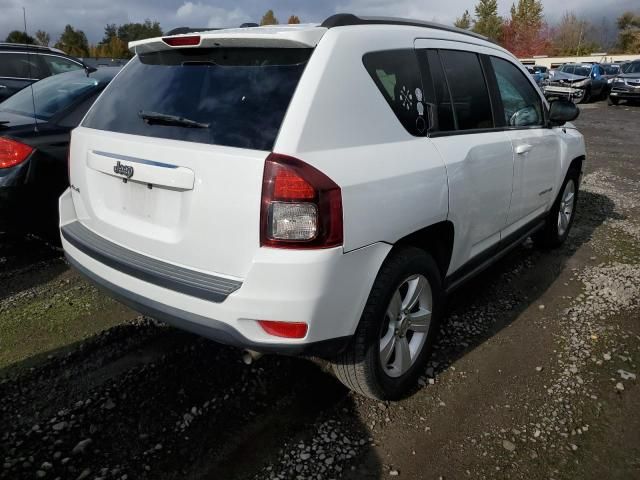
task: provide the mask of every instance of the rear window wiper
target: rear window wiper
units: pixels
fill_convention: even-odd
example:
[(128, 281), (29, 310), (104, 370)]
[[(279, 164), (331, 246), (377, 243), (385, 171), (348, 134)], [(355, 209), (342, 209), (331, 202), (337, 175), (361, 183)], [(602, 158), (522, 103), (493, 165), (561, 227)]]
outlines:
[(145, 111), (139, 111), (137, 115), (149, 125), (158, 124), (180, 126), (190, 128), (210, 128), (210, 123), (202, 123), (194, 120), (174, 115)]

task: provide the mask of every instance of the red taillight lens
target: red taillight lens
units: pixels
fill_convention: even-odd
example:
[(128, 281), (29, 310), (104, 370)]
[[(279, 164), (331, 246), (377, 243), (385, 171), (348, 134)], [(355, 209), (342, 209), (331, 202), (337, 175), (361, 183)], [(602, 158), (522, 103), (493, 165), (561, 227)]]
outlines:
[(177, 47), (184, 46), (196, 46), (200, 44), (200, 35), (194, 36), (169, 37), (162, 38), (165, 43), (171, 46)]
[(0, 168), (9, 168), (19, 164), (26, 160), (33, 150), (33, 148), (17, 141), (6, 138), (0, 138)]
[(261, 216), (261, 246), (282, 248), (327, 248), (343, 245), (343, 218), (341, 192), (339, 186), (319, 170), (297, 159), (283, 155), (271, 153), (265, 162), (262, 193)]
[(306, 181), (293, 171), (281, 168), (277, 173), (274, 180), (274, 197), (279, 200), (302, 200), (315, 198), (316, 192), (314, 188)]
[(295, 338), (297, 339), (304, 338), (308, 329), (307, 323), (297, 322), (270, 321), (262, 320), (258, 322), (265, 332), (273, 336), (288, 338)]

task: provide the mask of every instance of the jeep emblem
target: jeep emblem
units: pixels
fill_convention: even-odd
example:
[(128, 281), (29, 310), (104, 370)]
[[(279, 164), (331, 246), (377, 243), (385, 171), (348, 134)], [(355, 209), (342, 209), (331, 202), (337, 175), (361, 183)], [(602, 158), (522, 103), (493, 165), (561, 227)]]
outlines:
[(118, 161), (116, 165), (113, 167), (113, 171), (117, 174), (125, 176), (127, 179), (132, 177), (134, 173), (134, 169), (132, 166), (124, 165), (119, 161)]

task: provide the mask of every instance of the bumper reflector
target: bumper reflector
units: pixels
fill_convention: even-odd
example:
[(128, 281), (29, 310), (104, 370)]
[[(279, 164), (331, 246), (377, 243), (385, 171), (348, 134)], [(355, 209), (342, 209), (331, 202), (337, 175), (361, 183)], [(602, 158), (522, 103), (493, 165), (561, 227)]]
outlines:
[(308, 329), (308, 324), (301, 322), (292, 322), (274, 321), (260, 320), (258, 323), (267, 334), (274, 336), (286, 338), (296, 338), (294, 339), (304, 338)]

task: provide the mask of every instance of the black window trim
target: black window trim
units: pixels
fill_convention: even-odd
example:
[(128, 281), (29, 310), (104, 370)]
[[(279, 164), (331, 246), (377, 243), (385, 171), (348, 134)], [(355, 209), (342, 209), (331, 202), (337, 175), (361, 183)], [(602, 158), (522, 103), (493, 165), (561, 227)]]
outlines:
[[(429, 130), (426, 135), (430, 138), (435, 138), (462, 135), (524, 130), (528, 130), (549, 128), (548, 117), (548, 107), (540, 93), (536, 87), (536, 92), (543, 108), (543, 122), (541, 125), (527, 126), (509, 126), (503, 121), (504, 125), (496, 126), (495, 113), (495, 109), (497, 105), (502, 110), (502, 102), (498, 88), (494, 70), (489, 57), (495, 57), (503, 60), (508, 61), (518, 68), (514, 63), (505, 58), (495, 55), (490, 55), (469, 50), (470, 53), (474, 53), (479, 56), (482, 69), (489, 93), (494, 121), (494, 127), (490, 128), (463, 130), (458, 130), (457, 117), (454, 113), (454, 123), (457, 130), (449, 131)], [(440, 54), (440, 50), (451, 50), (453, 49), (433, 48), (421, 48), (415, 50), (418, 51), (434, 50), (438, 52), (438, 58), (444, 73), (444, 68)], [(451, 102), (451, 93), (448, 79), (445, 72), (444, 76)], [(486, 60), (482, 58), (486, 56)]]

